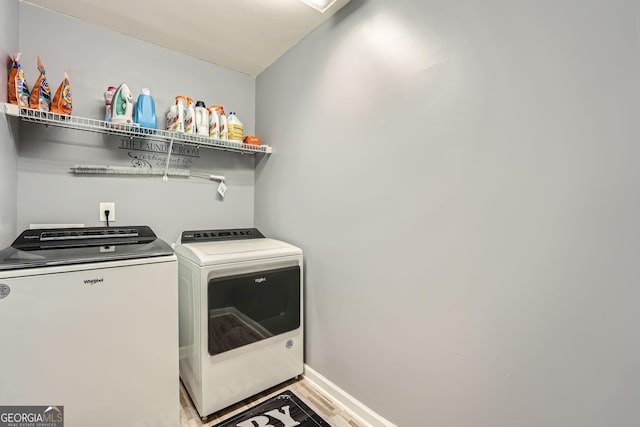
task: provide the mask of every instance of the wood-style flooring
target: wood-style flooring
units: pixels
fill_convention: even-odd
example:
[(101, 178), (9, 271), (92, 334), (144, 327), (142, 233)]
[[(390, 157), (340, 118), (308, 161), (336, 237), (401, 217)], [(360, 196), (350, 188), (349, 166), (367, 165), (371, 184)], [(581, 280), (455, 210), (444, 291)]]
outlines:
[(303, 378), (298, 380), (291, 380), (241, 402), (235, 405), (210, 415), (205, 421), (201, 420), (184, 386), (180, 383), (180, 411), (181, 427), (210, 427), (238, 413), (255, 405), (284, 390), (291, 390), (313, 410), (333, 427), (367, 427), (368, 425), (354, 416), (340, 405), (334, 402), (327, 396), (319, 390), (310, 382)]

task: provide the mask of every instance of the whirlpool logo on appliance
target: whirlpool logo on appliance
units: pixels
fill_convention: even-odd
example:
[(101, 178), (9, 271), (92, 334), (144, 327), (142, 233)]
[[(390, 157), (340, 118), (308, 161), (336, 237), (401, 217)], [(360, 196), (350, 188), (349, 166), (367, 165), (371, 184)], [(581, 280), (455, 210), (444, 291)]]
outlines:
[(84, 284), (89, 285), (96, 285), (96, 284), (104, 282), (104, 278), (95, 278), (93, 279), (86, 279), (84, 280)]
[(64, 427), (64, 406), (56, 405), (58, 406), (0, 406), (0, 427)]

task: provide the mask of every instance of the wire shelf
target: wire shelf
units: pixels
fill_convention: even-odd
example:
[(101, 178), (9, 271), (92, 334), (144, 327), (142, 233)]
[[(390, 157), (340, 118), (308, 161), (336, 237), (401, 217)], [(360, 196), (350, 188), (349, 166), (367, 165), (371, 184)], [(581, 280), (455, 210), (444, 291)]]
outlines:
[(236, 141), (229, 141), (207, 138), (207, 137), (163, 130), (143, 128), (135, 125), (110, 123), (100, 120), (40, 111), (9, 104), (5, 104), (5, 112), (9, 115), (16, 116), (24, 121), (62, 128), (81, 130), (112, 135), (143, 139), (152, 141), (169, 143), (173, 141), (175, 143), (249, 154), (259, 153), (270, 154), (272, 150), (269, 145), (251, 145)]

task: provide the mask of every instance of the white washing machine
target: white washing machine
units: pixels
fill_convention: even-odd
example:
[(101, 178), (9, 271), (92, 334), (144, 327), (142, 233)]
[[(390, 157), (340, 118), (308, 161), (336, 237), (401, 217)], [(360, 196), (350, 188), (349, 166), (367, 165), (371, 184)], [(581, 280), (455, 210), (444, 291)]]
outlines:
[(8, 406), (33, 406), (54, 407), (63, 418), (64, 427), (160, 426), (179, 427), (179, 415), (177, 259), (170, 246), (156, 237), (149, 227), (99, 227), (95, 228), (27, 230), (9, 247), (0, 252), (0, 413)]
[(179, 269), (180, 355), (180, 376), (201, 418), (303, 373), (303, 255), (300, 249), (284, 242), (266, 238), (256, 229), (186, 231), (182, 233), (181, 244), (176, 247)]

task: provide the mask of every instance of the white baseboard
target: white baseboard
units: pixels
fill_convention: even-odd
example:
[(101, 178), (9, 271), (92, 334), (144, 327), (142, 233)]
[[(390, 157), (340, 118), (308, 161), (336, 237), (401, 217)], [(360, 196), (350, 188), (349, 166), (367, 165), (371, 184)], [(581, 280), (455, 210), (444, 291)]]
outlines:
[(306, 380), (310, 382), (321, 391), (327, 394), (335, 402), (339, 404), (372, 427), (398, 427), (382, 417), (336, 385), (307, 365), (305, 363), (304, 368), (304, 376)]

